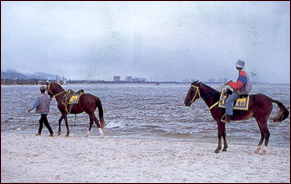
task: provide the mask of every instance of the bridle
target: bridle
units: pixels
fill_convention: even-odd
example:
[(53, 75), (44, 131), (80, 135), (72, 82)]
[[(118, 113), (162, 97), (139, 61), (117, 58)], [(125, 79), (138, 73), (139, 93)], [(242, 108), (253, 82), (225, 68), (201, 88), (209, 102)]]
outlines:
[(197, 94), (198, 94), (199, 98), (201, 98), (199, 87), (200, 86), (191, 85), (192, 88), (193, 86), (196, 90), (195, 94), (192, 100), (191, 99), (191, 103), (193, 103), (195, 99)]
[(50, 86), (51, 83), (49, 83), (47, 89), (48, 93), (49, 95), (49, 93), (53, 95), (53, 97), (52, 98), (57, 96), (61, 94), (67, 92), (65, 90), (59, 93), (55, 94), (51, 91)]
[[(191, 85), (192, 88), (193, 86), (196, 90), (195, 94), (191, 101), (191, 103), (193, 103), (198, 93), (199, 98), (196, 99), (203, 98), (204, 99), (208, 97), (209, 96), (210, 96), (215, 93), (212, 93), (206, 96), (202, 97), (201, 96), (199, 86)], [(210, 110), (217, 105), (223, 100), (225, 100), (223, 99), (221, 100), (220, 100), (215, 103), (209, 108)], [(221, 86), (218, 88), (217, 89), (224, 87), (224, 86), (225, 85)]]

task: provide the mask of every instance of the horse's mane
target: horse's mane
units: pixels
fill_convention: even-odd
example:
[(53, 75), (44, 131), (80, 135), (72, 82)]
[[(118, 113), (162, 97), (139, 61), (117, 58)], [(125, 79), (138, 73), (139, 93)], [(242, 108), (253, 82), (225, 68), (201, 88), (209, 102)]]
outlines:
[(57, 82), (51, 82), (51, 84), (56, 84), (60, 86), (62, 85)]
[(57, 82), (52, 82), (49, 84), (55, 84), (60, 87), (62, 87), (61, 84), (60, 84)]
[(192, 82), (191, 85), (198, 86), (201, 84), (203, 84), (203, 86), (204, 86), (210, 90), (212, 90), (216, 92), (218, 90), (216, 90), (209, 86), (197, 80), (197, 81)]
[(57, 82), (51, 82), (47, 85), (51, 86), (51, 84), (55, 84), (55, 86), (60, 90), (64, 90), (62, 91), (66, 90)]

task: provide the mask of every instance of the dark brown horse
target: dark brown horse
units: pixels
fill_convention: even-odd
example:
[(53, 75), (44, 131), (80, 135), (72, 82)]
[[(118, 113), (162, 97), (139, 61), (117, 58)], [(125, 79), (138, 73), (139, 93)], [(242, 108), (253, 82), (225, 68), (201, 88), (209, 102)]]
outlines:
[[(104, 129), (105, 123), (103, 117), (103, 110), (101, 102), (101, 100), (97, 97), (93, 95), (88, 93), (85, 93), (80, 96), (78, 103), (73, 105), (71, 110), (70, 113), (74, 114), (78, 114), (84, 112), (84, 111), (89, 115), (90, 121), (90, 126), (88, 131), (85, 137), (88, 137), (89, 135), (94, 121), (99, 129), (100, 137), (103, 138), (103, 133), (102, 129)], [(47, 94), (51, 97), (55, 97), (58, 104), (58, 108), (62, 115), (61, 116), (59, 120), (59, 126), (58, 135), (62, 134), (61, 133), (61, 122), (64, 118), (67, 131), (66, 137), (67, 135), (68, 137), (70, 132), (69, 130), (67, 118), (67, 112), (66, 107), (62, 104), (63, 96), (65, 95), (66, 91), (57, 83), (48, 83), (47, 86)], [(94, 114), (95, 111), (98, 106), (99, 114), (99, 118), (101, 125), (99, 123), (97, 119)]]
[[(280, 101), (274, 100), (267, 96), (262, 94), (256, 94), (250, 95), (249, 104), (249, 108), (247, 111), (237, 110), (233, 110), (233, 116), (231, 116), (231, 121), (244, 120), (249, 119), (254, 117), (256, 120), (260, 130), (261, 134), (261, 138), (255, 153), (259, 153), (262, 148), (263, 141), (265, 140), (265, 147), (267, 147), (270, 135), (270, 133), (267, 127), (267, 122), (272, 111), (273, 106), (272, 103), (276, 103), (280, 109), (276, 117), (271, 119), (275, 122), (279, 122), (285, 120), (289, 116), (289, 112), (286, 108)], [(218, 146), (214, 152), (218, 154), (222, 147), (221, 144), (221, 137), (223, 137), (224, 143), (224, 147), (222, 151), (227, 151), (228, 146), (227, 143), (226, 138), (225, 123), (221, 121), (221, 119), (225, 112), (225, 109), (219, 107), (215, 104), (219, 101), (221, 92), (218, 91), (202, 83), (196, 81), (191, 84), (191, 86), (185, 98), (184, 104), (187, 106), (191, 106), (192, 103), (197, 99), (202, 98), (209, 108), (212, 116), (217, 122), (218, 130)], [(266, 153), (266, 149), (263, 149), (262, 154)]]

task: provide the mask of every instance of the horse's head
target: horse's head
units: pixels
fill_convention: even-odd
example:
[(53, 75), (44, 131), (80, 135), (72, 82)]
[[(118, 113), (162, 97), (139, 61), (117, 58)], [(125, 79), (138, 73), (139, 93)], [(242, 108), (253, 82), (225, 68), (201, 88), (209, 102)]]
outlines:
[(52, 98), (55, 94), (55, 92), (53, 88), (52, 89), (51, 84), (54, 85), (52, 83), (48, 83), (47, 81), (46, 85), (47, 84), (46, 88), (47, 92), (47, 96), (48, 95)]
[(55, 82), (50, 82), (52, 83), (47, 83), (46, 90), (47, 88), (47, 93), (51, 98), (54, 97), (58, 96), (65, 93), (66, 92), (62, 87), (62, 86)]
[(65, 91), (58, 83), (52, 82), (51, 83), (47, 83), (47, 88), (46, 86), (47, 90), (47, 93), (51, 98), (55, 96), (57, 96), (64, 93)]
[(198, 80), (194, 82), (191, 85), (190, 89), (189, 89), (184, 101), (185, 106), (191, 106), (192, 103), (197, 99), (201, 97), (199, 87), (200, 86), (200, 82), (198, 82)]

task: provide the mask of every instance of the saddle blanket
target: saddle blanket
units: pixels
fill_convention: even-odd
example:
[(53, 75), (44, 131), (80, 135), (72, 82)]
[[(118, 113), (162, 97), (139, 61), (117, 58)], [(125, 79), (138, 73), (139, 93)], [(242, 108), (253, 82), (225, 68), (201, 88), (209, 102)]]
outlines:
[[(235, 102), (235, 104), (233, 108), (235, 110), (248, 110), (249, 102), (249, 95), (245, 96), (241, 98), (238, 98)], [(219, 103), (218, 107), (221, 108), (225, 108), (225, 100), (224, 98), (225, 98), (224, 92), (226, 91), (222, 91), (220, 97), (221, 102)], [(224, 99), (223, 101), (222, 99)]]
[(77, 94), (79, 95), (74, 95), (69, 99), (69, 103), (67, 104), (78, 104), (79, 99), (81, 95), (82, 94)]
[(73, 91), (72, 95), (70, 90), (69, 93), (69, 97), (67, 97), (68, 93), (68, 92), (64, 95), (63, 99), (62, 104), (78, 104), (79, 99), (80, 97), (83, 93), (84, 92), (74, 93)]

